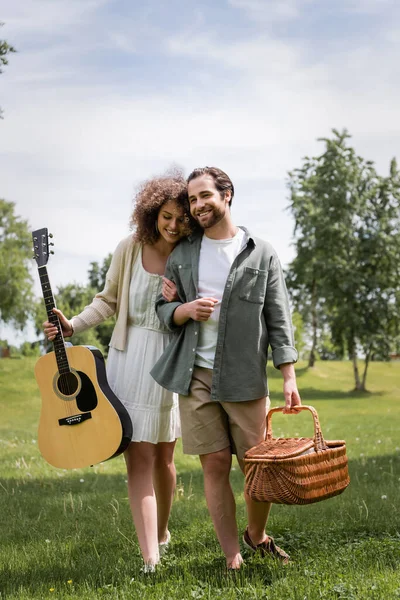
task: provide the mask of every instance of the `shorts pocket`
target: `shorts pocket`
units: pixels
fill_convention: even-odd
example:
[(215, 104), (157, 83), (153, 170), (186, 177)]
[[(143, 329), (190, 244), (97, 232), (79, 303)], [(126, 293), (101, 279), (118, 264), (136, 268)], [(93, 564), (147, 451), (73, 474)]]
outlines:
[(242, 279), (239, 296), (240, 299), (253, 303), (260, 304), (264, 303), (266, 291), (267, 283), (268, 271), (265, 271), (249, 267), (245, 267)]

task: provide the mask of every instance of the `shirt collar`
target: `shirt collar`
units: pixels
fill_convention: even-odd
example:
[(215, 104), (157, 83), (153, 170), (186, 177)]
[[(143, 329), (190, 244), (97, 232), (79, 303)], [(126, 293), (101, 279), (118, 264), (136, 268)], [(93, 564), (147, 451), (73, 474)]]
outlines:
[[(256, 239), (254, 238), (246, 227), (239, 225), (238, 227), (244, 231), (246, 244), (251, 243), (251, 245), (255, 247), (256, 245)], [(197, 240), (203, 236), (203, 231), (196, 231), (189, 235), (187, 239), (191, 243), (195, 242)]]

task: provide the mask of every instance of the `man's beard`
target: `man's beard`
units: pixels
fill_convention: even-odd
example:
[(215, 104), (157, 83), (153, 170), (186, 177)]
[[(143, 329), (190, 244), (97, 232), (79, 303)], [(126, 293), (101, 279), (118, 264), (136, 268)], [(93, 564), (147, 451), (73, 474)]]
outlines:
[(225, 209), (221, 209), (217, 207), (213, 207), (212, 209), (211, 207), (211, 213), (207, 219), (204, 223), (200, 222), (202, 221), (196, 217), (196, 219), (201, 227), (204, 229), (207, 229), (212, 227), (219, 223), (224, 217), (225, 215)]

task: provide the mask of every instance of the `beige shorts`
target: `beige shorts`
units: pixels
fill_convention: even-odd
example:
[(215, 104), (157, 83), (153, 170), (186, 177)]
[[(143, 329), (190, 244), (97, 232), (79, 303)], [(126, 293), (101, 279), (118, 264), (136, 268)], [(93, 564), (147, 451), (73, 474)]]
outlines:
[(266, 415), (270, 403), (268, 397), (242, 402), (222, 402), (210, 400), (211, 388), (212, 370), (200, 367), (195, 367), (188, 396), (179, 396), (183, 450), (185, 454), (201, 455), (216, 452), (231, 446), (232, 452), (242, 459), (245, 452), (265, 439), (266, 427)]

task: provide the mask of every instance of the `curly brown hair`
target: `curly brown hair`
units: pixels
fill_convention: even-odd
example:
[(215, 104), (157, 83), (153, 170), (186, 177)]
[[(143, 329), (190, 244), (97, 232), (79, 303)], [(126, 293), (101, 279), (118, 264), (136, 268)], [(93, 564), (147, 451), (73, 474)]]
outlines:
[(162, 206), (168, 201), (173, 200), (184, 209), (185, 221), (184, 234), (189, 235), (194, 227), (194, 222), (190, 215), (188, 201), (186, 180), (181, 170), (176, 168), (167, 171), (164, 175), (147, 180), (139, 184), (134, 200), (134, 209), (130, 221), (130, 226), (134, 231), (134, 239), (138, 242), (150, 244), (154, 244), (160, 236), (156, 228), (158, 214)]

